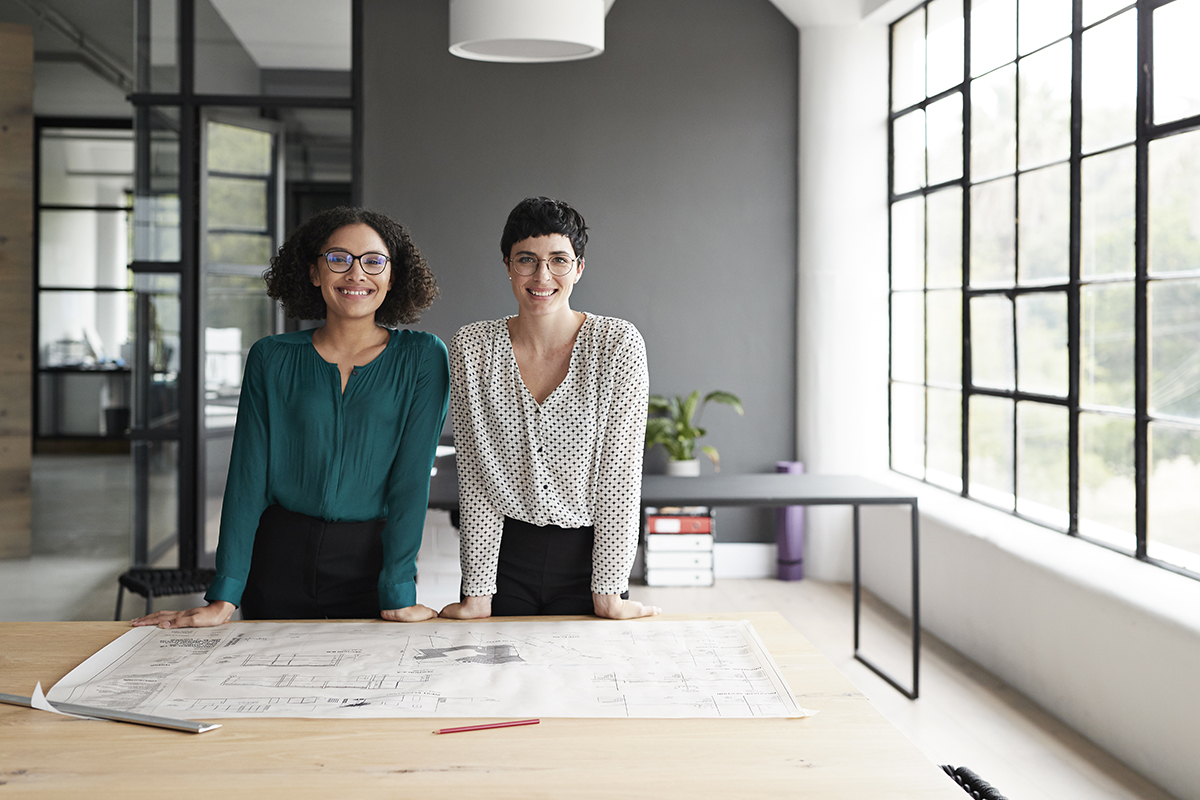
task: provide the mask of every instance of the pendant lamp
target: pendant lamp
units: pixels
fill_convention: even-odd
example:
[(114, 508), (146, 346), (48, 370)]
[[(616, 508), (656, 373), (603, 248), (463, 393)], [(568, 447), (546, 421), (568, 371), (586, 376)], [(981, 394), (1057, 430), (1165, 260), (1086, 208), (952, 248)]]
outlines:
[(450, 0), (450, 53), (463, 58), (490, 62), (533, 63), (578, 60), (600, 55), (604, 50), (604, 15), (612, 0), (483, 0)]

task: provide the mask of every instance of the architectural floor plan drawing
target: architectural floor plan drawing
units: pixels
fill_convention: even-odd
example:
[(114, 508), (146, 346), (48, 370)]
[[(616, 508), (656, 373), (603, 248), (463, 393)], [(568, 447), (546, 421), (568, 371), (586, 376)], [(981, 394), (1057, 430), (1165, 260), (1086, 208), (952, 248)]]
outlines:
[(257, 717), (787, 717), (806, 717), (751, 625), (745, 621), (596, 621), (557, 621), (389, 623), (290, 623), (238, 622), (208, 629), (133, 628), (75, 669), (50, 690), (48, 700), (180, 718)]

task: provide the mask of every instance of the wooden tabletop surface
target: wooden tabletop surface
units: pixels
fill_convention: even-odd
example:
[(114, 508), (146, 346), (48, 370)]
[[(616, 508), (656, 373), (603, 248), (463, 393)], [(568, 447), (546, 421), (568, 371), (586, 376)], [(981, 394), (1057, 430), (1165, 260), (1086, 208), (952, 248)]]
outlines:
[[(520, 798), (691, 799), (698, 798), (942, 798), (960, 800), (965, 793), (888, 721), (844, 677), (777, 613), (669, 615), (647, 620), (746, 619), (753, 624), (803, 707), (820, 711), (807, 719), (543, 719), (539, 725), (437, 736), (432, 729), (460, 723), (442, 719), (223, 719), (221, 729), (197, 735), (120, 723), (81, 720), (0, 704), (0, 797), (26, 795), (74, 797), (275, 797)], [(28, 697), (39, 680), (45, 691), (78, 664), (129, 629), (126, 623), (108, 622), (0, 623), (0, 692)], [(461, 725), (495, 721), (465, 718)]]

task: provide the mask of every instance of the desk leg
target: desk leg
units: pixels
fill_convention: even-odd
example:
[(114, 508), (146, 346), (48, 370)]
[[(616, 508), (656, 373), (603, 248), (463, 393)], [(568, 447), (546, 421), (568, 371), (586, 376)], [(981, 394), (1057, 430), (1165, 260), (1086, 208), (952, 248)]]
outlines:
[(912, 603), (912, 690), (911, 699), (915, 699), (918, 695), (920, 635), (919, 562), (919, 517), (916, 499), (911, 503), (911, 520), (910, 524), (911, 538), (912, 568), (912, 587), (911, 591)]
[(860, 555), (860, 506), (853, 504), (853, 562), (854, 658), (859, 661), (907, 697), (914, 700), (918, 697), (920, 629), (918, 529), (918, 511), (915, 499), (911, 504), (912, 602), (912, 680), (911, 689), (905, 687), (865, 657), (859, 652), (861, 601)]
[(858, 657), (860, 638), (860, 598), (861, 594), (860, 569), (860, 508), (857, 504), (853, 506), (853, 613), (854, 617), (853, 628), (853, 645), (855, 657)]

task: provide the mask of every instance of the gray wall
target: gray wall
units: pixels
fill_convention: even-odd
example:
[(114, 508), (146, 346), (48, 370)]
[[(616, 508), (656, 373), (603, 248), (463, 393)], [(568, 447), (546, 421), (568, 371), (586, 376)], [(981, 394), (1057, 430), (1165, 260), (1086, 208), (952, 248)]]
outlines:
[[(586, 270), (573, 295), (573, 308), (630, 319), (646, 337), (653, 393), (671, 394), (724, 389), (743, 398), (746, 417), (718, 404), (709, 407), (703, 421), (728, 473), (773, 471), (776, 460), (794, 459), (795, 395), (798, 31), (766, 0), (618, 0), (606, 19), (606, 52), (596, 59), (558, 64), (518, 65), (467, 61), (448, 55), (448, 8), (444, 0), (365, 0), (364, 202), (405, 222), (438, 277), (442, 295), (417, 326), (448, 340), (466, 322), (516, 313), (497, 243), (510, 208), (524, 196), (542, 194), (564, 198), (583, 213), (591, 229)], [(775, 518), (768, 512), (723, 508), (718, 522), (720, 541), (772, 541)], [(663, 456), (651, 451), (646, 470), (662, 471)]]

